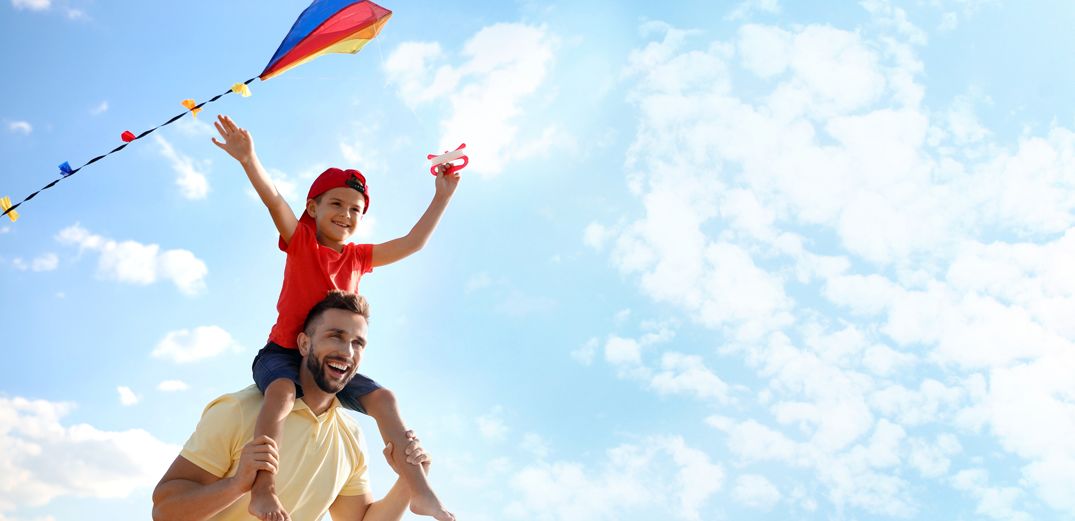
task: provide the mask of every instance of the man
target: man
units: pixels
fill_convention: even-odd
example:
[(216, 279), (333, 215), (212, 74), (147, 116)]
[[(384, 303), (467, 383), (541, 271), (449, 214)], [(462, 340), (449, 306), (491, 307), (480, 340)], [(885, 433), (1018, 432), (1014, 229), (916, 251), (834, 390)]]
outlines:
[[(249, 492), (259, 469), (276, 474), (277, 493), (291, 517), (279, 516), (264, 521), (315, 521), (328, 512), (335, 521), (370, 521), (399, 520), (408, 506), (411, 493), (399, 479), (382, 499), (374, 502), (368, 481), (368, 468), (362, 435), (356, 423), (344, 413), (335, 395), (356, 374), (366, 343), (368, 324), (368, 304), (363, 297), (334, 290), (311, 310), (299, 338), (299, 350), (303, 358), (300, 375), (303, 394), (285, 420), (281, 446), (265, 435), (253, 440), (254, 423), (263, 397), (255, 386), (214, 400), (206, 408), (196, 430), (155, 489), (153, 515), (155, 521), (228, 521), (253, 519), (248, 512)], [(426, 472), (431, 462), (411, 432), (406, 464), (392, 457), (391, 443), (384, 451), (390, 465), (398, 475), (405, 464), (421, 465)]]

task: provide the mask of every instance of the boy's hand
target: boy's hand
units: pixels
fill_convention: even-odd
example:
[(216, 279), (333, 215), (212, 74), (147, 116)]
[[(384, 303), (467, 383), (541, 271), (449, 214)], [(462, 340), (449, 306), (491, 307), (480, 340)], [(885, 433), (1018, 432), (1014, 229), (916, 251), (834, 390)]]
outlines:
[(242, 450), (236, 474), (232, 478), (240, 491), (245, 493), (251, 489), (257, 473), (263, 470), (273, 474), (277, 473), (279, 458), (278, 449), (276, 443), (272, 438), (263, 435), (245, 445)]
[(214, 124), (224, 141), (223, 143), (213, 137), (212, 142), (242, 164), (248, 164), (254, 157), (254, 146), (252, 138), (247, 130), (238, 127), (230, 117), (223, 115), (218, 115), (218, 119)]
[(449, 197), (453, 194), (459, 182), (461, 175), (458, 171), (451, 174), (446, 174), (449, 164), (437, 165), (436, 188), (436, 195), (440, 196)]

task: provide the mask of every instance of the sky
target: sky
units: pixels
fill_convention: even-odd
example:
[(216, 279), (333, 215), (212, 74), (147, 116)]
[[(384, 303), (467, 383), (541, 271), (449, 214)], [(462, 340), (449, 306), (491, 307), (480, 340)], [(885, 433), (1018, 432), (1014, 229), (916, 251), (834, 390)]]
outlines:
[[(405, 419), (434, 459), (430, 482), (460, 520), (679, 520), (1072, 519), (1075, 509), (1075, 231), (1075, 69), (1069, 66), (1075, 3), (944, 0), (833, 2), (746, 1), (653, 3), (585, 0), (383, 4), (395, 13), (379, 37), (357, 55), (328, 55), (252, 88), (250, 99), (231, 95), (67, 179), (19, 208), (19, 222), (0, 222), (0, 282), (5, 369), (0, 384), (0, 521), (146, 519), (151, 491), (213, 398), (251, 384), (249, 365), (272, 327), (284, 261), (271, 220), (236, 163), (211, 144), (213, 116), (226, 113), (249, 131), (276, 185), (296, 209), (312, 179), (327, 166), (359, 168), (368, 177), (373, 203), (354, 240), (378, 243), (406, 234), (434, 195), (425, 155), (467, 143), (471, 161), (438, 230), (420, 253), (363, 277), (360, 288), (373, 307), (363, 371), (396, 392)], [(258, 74), (306, 3), (300, 1), (158, 2), (70, 0), (4, 0), (0, 5), (0, 40), (6, 70), (0, 82), (0, 193), (17, 201), (57, 177), (64, 160), (75, 166), (182, 111), (182, 98), (206, 99)], [(355, 414), (373, 450), (372, 482), (379, 495), (393, 482), (371, 419)]]

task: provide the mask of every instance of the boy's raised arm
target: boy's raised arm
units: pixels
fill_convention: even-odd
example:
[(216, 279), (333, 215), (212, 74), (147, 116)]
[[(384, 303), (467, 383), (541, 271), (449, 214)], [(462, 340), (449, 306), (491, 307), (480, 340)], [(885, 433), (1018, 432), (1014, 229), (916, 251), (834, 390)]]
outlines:
[(214, 124), (224, 141), (220, 142), (214, 137), (212, 141), (242, 165), (253, 187), (262, 201), (268, 209), (278, 232), (285, 242), (289, 242), (299, 221), (291, 208), (272, 182), (256, 155), (250, 133), (245, 129), (238, 127), (230, 117), (221, 115)]
[(404, 236), (374, 246), (372, 250), (372, 266), (377, 267), (396, 262), (420, 250), (427, 243), (444, 212), (459, 182), (460, 173), (444, 174), (444, 168), (440, 168), (436, 180), (436, 189), (434, 197), (429, 206), (411, 230)]

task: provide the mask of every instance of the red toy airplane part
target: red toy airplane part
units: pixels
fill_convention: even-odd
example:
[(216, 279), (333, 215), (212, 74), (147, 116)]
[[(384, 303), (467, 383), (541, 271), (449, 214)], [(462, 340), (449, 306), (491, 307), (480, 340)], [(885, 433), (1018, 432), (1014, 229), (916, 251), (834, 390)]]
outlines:
[[(447, 152), (441, 155), (428, 154), (427, 159), (431, 160), (432, 165), (430, 169), (431, 174), (437, 176), (437, 167), (442, 164), (450, 164), (445, 174), (452, 174), (466, 167), (469, 161), (468, 157), (464, 153), (463, 149), (467, 146), (463, 143), (458, 148), (453, 151)], [(464, 161), (460, 164), (455, 164), (450, 162), (460, 159)]]

